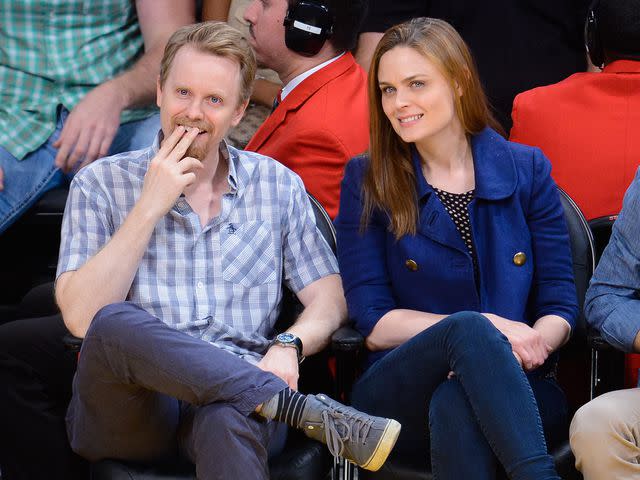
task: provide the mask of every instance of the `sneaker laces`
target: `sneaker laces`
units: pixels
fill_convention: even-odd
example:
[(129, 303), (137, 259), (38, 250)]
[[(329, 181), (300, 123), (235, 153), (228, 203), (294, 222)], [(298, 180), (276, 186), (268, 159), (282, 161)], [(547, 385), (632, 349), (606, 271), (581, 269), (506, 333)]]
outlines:
[[(360, 442), (364, 443), (373, 424), (374, 420), (369, 416), (358, 412), (348, 413), (341, 412), (333, 409), (327, 409), (322, 411), (321, 416), (323, 423), (327, 448), (334, 457), (338, 457), (342, 456), (344, 450), (345, 442), (350, 440), (355, 443)], [(342, 430), (342, 435), (339, 430)]]

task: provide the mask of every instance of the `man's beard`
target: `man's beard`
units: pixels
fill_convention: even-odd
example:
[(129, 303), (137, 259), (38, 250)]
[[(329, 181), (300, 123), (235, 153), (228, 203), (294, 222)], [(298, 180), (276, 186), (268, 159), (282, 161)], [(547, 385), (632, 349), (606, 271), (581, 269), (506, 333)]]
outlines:
[(206, 132), (209, 140), (205, 143), (197, 136), (188, 148), (185, 154), (185, 157), (191, 157), (201, 161), (205, 159), (211, 149), (208, 141), (212, 138), (213, 130), (213, 126), (206, 122), (194, 122), (182, 117), (179, 117), (174, 120), (174, 128), (180, 125), (187, 127), (195, 127), (202, 131)]
[(191, 157), (201, 161), (206, 157), (210, 150), (207, 144), (203, 145), (195, 145), (192, 143), (188, 148), (185, 154), (185, 157)]

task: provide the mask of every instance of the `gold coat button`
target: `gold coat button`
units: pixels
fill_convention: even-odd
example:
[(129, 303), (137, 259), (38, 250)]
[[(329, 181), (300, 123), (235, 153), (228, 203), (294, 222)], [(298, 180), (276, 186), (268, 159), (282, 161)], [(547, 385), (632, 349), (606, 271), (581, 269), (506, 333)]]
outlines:
[(526, 254), (523, 252), (519, 252), (514, 255), (513, 259), (513, 263), (517, 266), (523, 266), (525, 263), (527, 259)]
[(418, 270), (418, 265), (414, 260), (410, 259), (408, 259), (407, 261), (406, 259), (405, 265), (409, 270), (414, 271), (414, 272)]

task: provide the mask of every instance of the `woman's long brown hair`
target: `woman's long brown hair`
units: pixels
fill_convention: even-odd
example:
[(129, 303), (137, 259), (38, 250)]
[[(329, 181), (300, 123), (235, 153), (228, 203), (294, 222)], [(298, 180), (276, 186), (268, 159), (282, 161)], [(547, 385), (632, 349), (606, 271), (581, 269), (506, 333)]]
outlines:
[(489, 125), (503, 134), (502, 129), (492, 115), (472, 57), (466, 44), (452, 26), (442, 20), (424, 17), (413, 19), (393, 27), (385, 32), (374, 53), (368, 77), (368, 84), (370, 115), (370, 136), (369, 165), (363, 182), (364, 205), (361, 227), (366, 228), (374, 208), (386, 212), (390, 221), (390, 230), (397, 239), (407, 234), (415, 234), (418, 220), (418, 211), (415, 174), (411, 157), (410, 146), (397, 135), (382, 108), (381, 93), (378, 83), (378, 71), (381, 57), (395, 47), (411, 47), (436, 65), (455, 91), (456, 87), (463, 93), (455, 96), (455, 110), (467, 135), (477, 134)]

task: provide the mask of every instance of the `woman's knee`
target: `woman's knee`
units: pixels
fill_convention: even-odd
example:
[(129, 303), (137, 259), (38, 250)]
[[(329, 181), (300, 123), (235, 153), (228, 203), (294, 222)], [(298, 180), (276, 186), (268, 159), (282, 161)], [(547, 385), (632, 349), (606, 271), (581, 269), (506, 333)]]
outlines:
[(469, 405), (464, 391), (459, 381), (455, 379), (450, 379), (441, 383), (434, 391), (429, 404), (429, 419), (430, 423), (439, 419), (445, 418), (451, 415), (455, 416), (462, 412), (466, 412)]
[(480, 313), (471, 311), (462, 311), (451, 315), (444, 319), (449, 331), (455, 338), (465, 340), (476, 344), (480, 340), (487, 339), (498, 340), (503, 336), (498, 329), (494, 326), (488, 318)]

